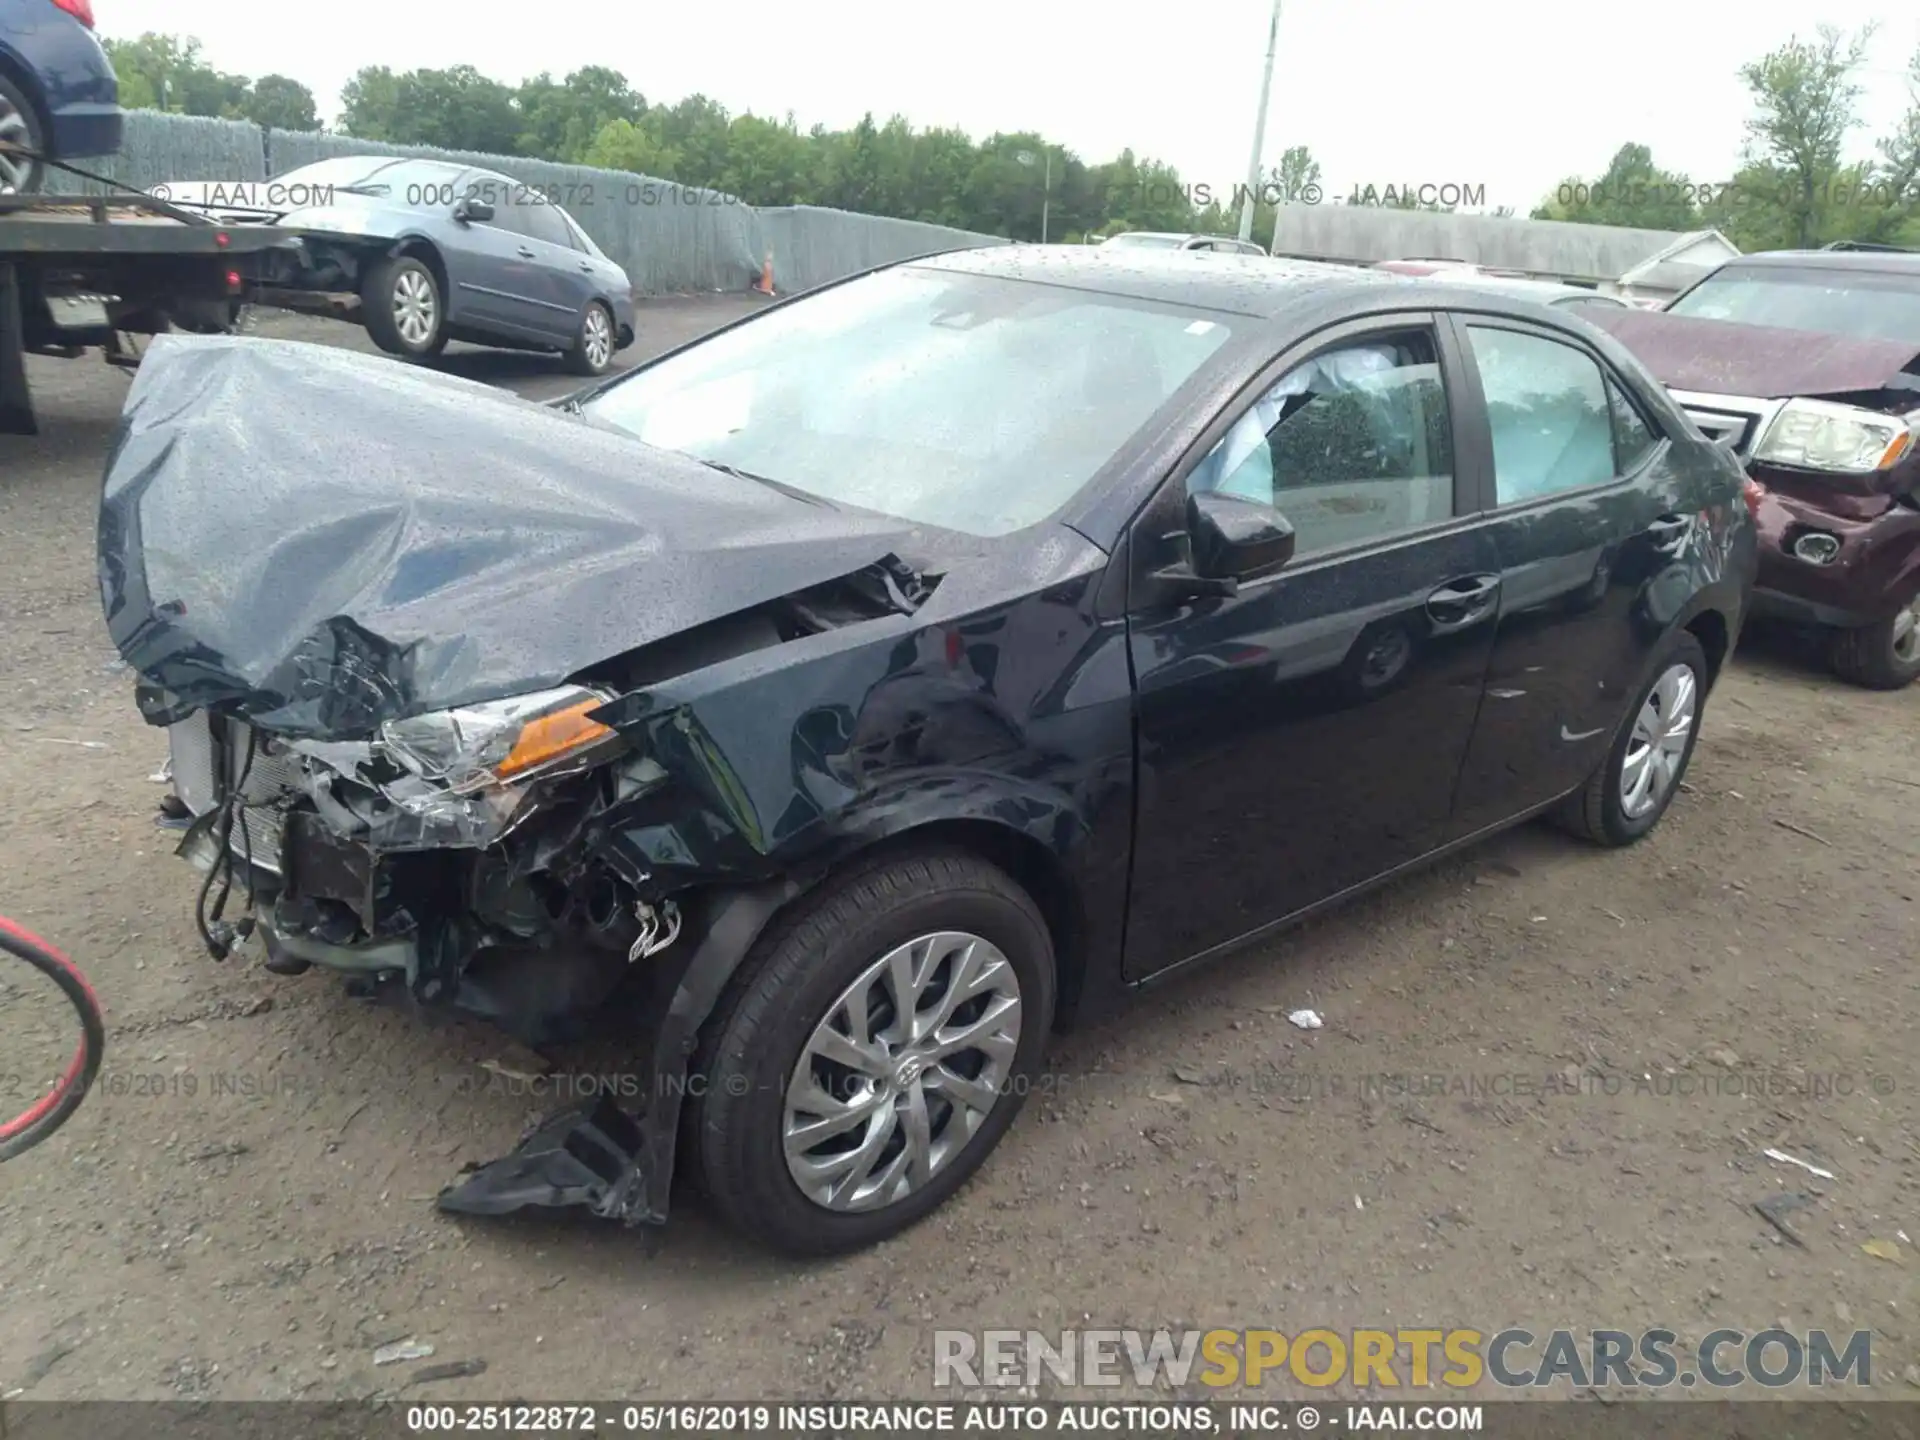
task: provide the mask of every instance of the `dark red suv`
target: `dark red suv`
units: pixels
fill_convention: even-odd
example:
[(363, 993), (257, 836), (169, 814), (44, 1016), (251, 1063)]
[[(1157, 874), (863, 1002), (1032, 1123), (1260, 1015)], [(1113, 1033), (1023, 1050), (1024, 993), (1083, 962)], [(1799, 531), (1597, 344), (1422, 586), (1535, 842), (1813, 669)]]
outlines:
[(1920, 677), (1920, 253), (1853, 245), (1743, 256), (1718, 267), (1660, 311), (1589, 312), (1587, 316), (1635, 351), (1708, 435), (1732, 448), (1766, 492), (1760, 503), (1760, 569), (1753, 612), (1825, 627), (1833, 669), (1853, 683), (1880, 689), (1900, 689)]

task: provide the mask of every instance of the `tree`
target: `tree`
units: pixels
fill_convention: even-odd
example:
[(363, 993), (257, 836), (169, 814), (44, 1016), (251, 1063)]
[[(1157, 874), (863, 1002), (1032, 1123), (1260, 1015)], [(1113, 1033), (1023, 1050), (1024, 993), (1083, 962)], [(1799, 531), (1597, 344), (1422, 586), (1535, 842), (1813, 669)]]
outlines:
[(321, 127), (313, 94), (306, 86), (285, 76), (271, 74), (255, 80), (243, 105), (244, 116), (262, 127), (300, 131), (318, 131)]
[(247, 77), (221, 73), (202, 60), (199, 40), (147, 32), (132, 40), (109, 40), (104, 43), (120, 86), (120, 104), (129, 108), (163, 109), (175, 113), (214, 117), (239, 118), (249, 93)]
[(583, 164), (600, 168), (625, 171), (653, 178), (676, 179), (679, 159), (674, 151), (660, 139), (653, 124), (646, 119), (636, 122), (620, 118), (608, 123), (591, 142), (582, 158)]
[(522, 123), (517, 149), (526, 155), (569, 163), (579, 163), (604, 127), (618, 119), (636, 123), (646, 114), (646, 101), (619, 72), (603, 66), (590, 66), (569, 73), (564, 81), (556, 82), (545, 72), (521, 84), (515, 97)]
[(390, 142), (396, 139), (399, 105), (399, 78), (386, 66), (371, 66), (360, 69), (342, 88), (340, 127), (344, 133), (355, 138)]
[(394, 76), (385, 66), (362, 69), (343, 89), (343, 128), (354, 137), (408, 144), (509, 155), (518, 153), (521, 122), (513, 90), (465, 65), (443, 70), (420, 69)]
[(1317, 203), (1321, 197), (1321, 166), (1305, 145), (1296, 145), (1284, 150), (1278, 165), (1269, 173), (1271, 195), (1261, 198), (1277, 198), (1287, 203)]
[(1866, 54), (1874, 27), (1868, 26), (1851, 39), (1833, 26), (1820, 26), (1815, 41), (1794, 40), (1741, 68), (1740, 74), (1753, 96), (1757, 113), (1747, 123), (1746, 163), (1741, 178), (1757, 192), (1744, 206), (1775, 209), (1783, 222), (1789, 245), (1810, 246), (1833, 224), (1837, 182), (1843, 178), (1841, 157), (1846, 140), (1856, 125), (1860, 86), (1854, 77)]
[(1700, 221), (1694, 198), (1699, 190), (1685, 176), (1656, 166), (1649, 146), (1627, 142), (1616, 151), (1604, 173), (1592, 180), (1569, 176), (1532, 213), (1532, 218), (1683, 232), (1697, 227)]

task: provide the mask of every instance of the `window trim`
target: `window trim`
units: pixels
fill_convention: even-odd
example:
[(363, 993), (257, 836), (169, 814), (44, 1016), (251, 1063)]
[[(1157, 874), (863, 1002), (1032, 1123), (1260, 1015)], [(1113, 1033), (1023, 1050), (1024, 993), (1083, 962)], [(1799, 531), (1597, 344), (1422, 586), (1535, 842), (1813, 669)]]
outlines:
[(1122, 534), (1129, 575), (1127, 610), (1132, 613), (1161, 607), (1151, 573), (1166, 561), (1156, 540), (1185, 532), (1186, 484), (1192, 473), (1257, 402), (1290, 371), (1332, 350), (1347, 348), (1372, 336), (1427, 330), (1433, 337), (1446, 404), (1453, 458), (1453, 514), (1444, 520), (1307, 554), (1273, 574), (1242, 583), (1241, 593), (1256, 591), (1281, 579), (1426, 540), (1480, 523), (1486, 516), (1478, 500), (1491, 440), (1463, 433), (1467, 397), (1459, 383), (1463, 359), (1444, 312), (1426, 309), (1372, 313), (1330, 323), (1292, 342), (1265, 363), (1220, 407), (1195, 440), (1182, 453)]
[[(1453, 330), (1463, 372), (1463, 382), (1472, 396), (1472, 419), (1485, 453), (1480, 503), (1483, 514), (1501, 517), (1520, 514), (1571, 499), (1589, 498), (1639, 482), (1648, 470), (1665, 457), (1673, 442), (1662, 426), (1650, 419), (1631, 387), (1608, 360), (1581, 337), (1524, 319), (1491, 312), (1451, 311), (1444, 318)], [(1468, 332), (1470, 328), (1500, 329), (1559, 344), (1579, 352), (1597, 366), (1604, 383), (1612, 383), (1657, 441), (1633, 469), (1601, 482), (1506, 503), (1499, 502), (1489, 412), (1481, 374)]]

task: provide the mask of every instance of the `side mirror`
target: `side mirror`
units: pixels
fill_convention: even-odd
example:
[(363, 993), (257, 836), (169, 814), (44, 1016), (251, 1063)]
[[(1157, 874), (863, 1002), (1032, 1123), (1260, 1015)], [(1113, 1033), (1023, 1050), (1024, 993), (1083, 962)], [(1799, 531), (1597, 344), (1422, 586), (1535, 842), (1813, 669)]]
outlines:
[(1293, 527), (1275, 507), (1228, 494), (1204, 491), (1189, 496), (1186, 506), (1186, 523), (1193, 574), (1203, 581), (1222, 582), (1229, 593), (1235, 583), (1264, 577), (1284, 567), (1293, 557), (1297, 540)]
[(494, 220), (495, 210), (490, 203), (478, 200), (463, 199), (455, 203), (451, 217), (458, 223), (484, 223)]

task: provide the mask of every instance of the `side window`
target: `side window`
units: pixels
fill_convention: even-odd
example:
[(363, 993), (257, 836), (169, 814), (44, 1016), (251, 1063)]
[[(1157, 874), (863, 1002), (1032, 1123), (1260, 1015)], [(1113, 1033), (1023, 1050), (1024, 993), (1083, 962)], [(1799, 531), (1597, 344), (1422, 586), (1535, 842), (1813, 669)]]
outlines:
[(1609, 405), (1612, 413), (1612, 428), (1615, 453), (1616, 473), (1623, 475), (1632, 473), (1657, 444), (1658, 438), (1637, 409), (1610, 376), (1606, 382)]
[(527, 233), (536, 239), (566, 249), (575, 248), (565, 220), (553, 206), (529, 196), (523, 198), (519, 206), (525, 217)]
[(1470, 343), (1480, 375), (1491, 427), (1498, 504), (1507, 505), (1604, 483), (1615, 478), (1614, 425), (1607, 385), (1598, 363), (1578, 349), (1551, 339), (1492, 327), (1468, 325)]
[(1326, 351), (1292, 369), (1237, 422), (1188, 477), (1188, 492), (1214, 490), (1275, 505), (1295, 527), (1299, 555), (1344, 547), (1447, 520), (1453, 515), (1453, 457), (1446, 399), (1434, 338), (1429, 329), (1387, 332)]
[(498, 230), (515, 235), (529, 234), (523, 207), (516, 205), (505, 184), (495, 182), (477, 181), (471, 191), (473, 199), (493, 204), (494, 214), (492, 220), (485, 223)]

